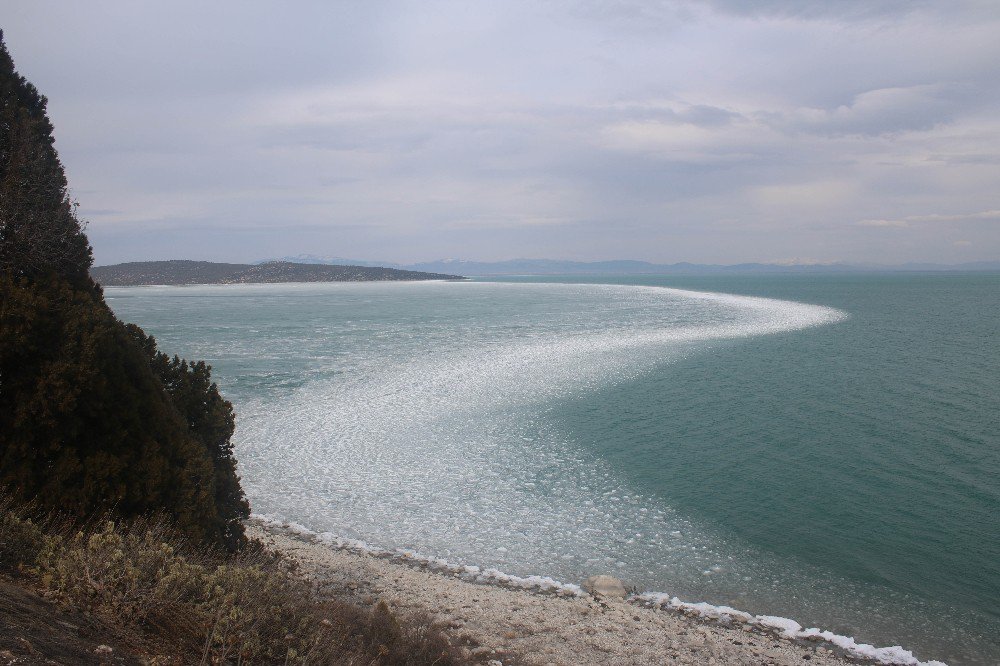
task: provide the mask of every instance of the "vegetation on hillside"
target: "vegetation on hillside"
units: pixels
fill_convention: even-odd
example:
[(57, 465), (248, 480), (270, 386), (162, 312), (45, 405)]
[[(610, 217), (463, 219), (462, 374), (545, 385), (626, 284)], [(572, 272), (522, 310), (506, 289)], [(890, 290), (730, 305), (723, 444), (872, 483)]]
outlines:
[[(193, 546), (157, 519), (142, 519), (122, 524), (99, 520), (83, 530), (64, 526), (57, 521), (31, 519), (31, 514), (0, 497), (0, 572), (22, 571), (46, 597), (103, 621), (102, 644), (115, 644), (143, 663), (223, 663), (403, 665), (434, 664), (441, 666), (463, 662), (461, 654), (426, 616), (397, 617), (383, 602), (366, 609), (318, 594), (287, 562), (254, 548), (245, 548), (240, 555), (224, 557)], [(0, 600), (0, 627), (9, 609)]]
[(234, 551), (243, 541), (241, 522), (249, 510), (237, 477), (229, 439), (233, 429), (232, 407), (220, 397), (206, 365), (167, 358), (138, 328), (119, 321), (104, 301), (101, 289), (90, 280), (91, 249), (68, 192), (66, 176), (57, 154), (44, 97), (18, 73), (0, 35), (0, 485), (17, 498), (82, 518), (108, 512), (125, 517), (164, 512), (186, 535), (198, 541)]

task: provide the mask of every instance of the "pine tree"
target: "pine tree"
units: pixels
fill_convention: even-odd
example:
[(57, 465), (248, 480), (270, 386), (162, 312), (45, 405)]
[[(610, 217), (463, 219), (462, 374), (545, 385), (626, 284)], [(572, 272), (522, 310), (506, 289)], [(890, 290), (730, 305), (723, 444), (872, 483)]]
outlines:
[(138, 326), (128, 324), (129, 332), (150, 359), (152, 368), (188, 425), (189, 431), (209, 454), (214, 470), (215, 504), (224, 522), (221, 528), (227, 548), (233, 549), (241, 543), (243, 533), (240, 520), (249, 516), (249, 507), (242, 490), (236, 470), (231, 439), (235, 429), (235, 415), (231, 404), (222, 397), (216, 384), (211, 381), (211, 367), (202, 361), (190, 363), (176, 355), (172, 358), (157, 350), (155, 338), (146, 335)]
[(13, 275), (36, 276), (54, 272), (78, 284), (86, 284), (92, 259), (90, 246), (78, 220), (69, 196), (64, 171), (54, 148), (53, 129), (46, 114), (47, 99), (17, 73), (0, 31), (0, 271)]
[(91, 249), (67, 193), (67, 180), (55, 149), (44, 97), (16, 71), (0, 35), (0, 488), (16, 497), (84, 519), (106, 511), (123, 516), (165, 513), (191, 538), (231, 550), (244, 542), (241, 520), (250, 512), (236, 473), (230, 440), (235, 422), (231, 405), (221, 397), (204, 362), (191, 364), (156, 351), (155, 341), (115, 317), (90, 277)]

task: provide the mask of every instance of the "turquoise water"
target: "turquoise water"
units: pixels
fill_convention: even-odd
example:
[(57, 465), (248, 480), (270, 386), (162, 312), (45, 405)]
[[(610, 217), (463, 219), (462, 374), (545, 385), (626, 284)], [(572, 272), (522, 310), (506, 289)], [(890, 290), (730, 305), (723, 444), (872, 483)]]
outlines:
[(924, 275), (633, 277), (507, 279), (500, 283), (265, 285), (107, 289), (109, 301), (121, 318), (141, 324), (168, 350), (208, 361), (238, 413), (237, 454), (254, 510), (385, 547), (405, 547), (458, 562), (573, 581), (607, 570), (643, 588), (789, 618), (879, 645), (901, 644), (921, 657), (962, 665), (1000, 662), (1000, 275)]

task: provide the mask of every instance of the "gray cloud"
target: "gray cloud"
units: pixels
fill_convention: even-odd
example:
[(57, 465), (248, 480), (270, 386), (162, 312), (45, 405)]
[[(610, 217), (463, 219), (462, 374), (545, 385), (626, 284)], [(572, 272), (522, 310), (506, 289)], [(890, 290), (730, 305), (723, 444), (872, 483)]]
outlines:
[(938, 85), (921, 85), (902, 88), (888, 88), (866, 91), (855, 96), (850, 103), (831, 108), (805, 108), (795, 109), (790, 112), (764, 112), (760, 115), (766, 122), (779, 129), (794, 130), (835, 136), (840, 135), (854, 135), (871, 136), (883, 134), (894, 134), (910, 131), (925, 131), (950, 122), (969, 105), (963, 105), (959, 91)]
[(1000, 222), (1000, 210), (988, 210), (970, 213), (958, 214), (937, 214), (915, 215), (900, 219), (867, 219), (856, 222), (860, 226), (905, 228), (914, 223), (931, 223), (977, 221), (984, 220), (996, 222)]
[(881, 19), (888, 17), (899, 17), (923, 10), (934, 9), (940, 5), (929, 0), (841, 0), (834, 2), (823, 0), (707, 0), (706, 4), (717, 10), (743, 16), (796, 18), (801, 19), (836, 19), (850, 21)]
[[(999, 225), (963, 218), (970, 211), (996, 211), (1000, 160), (1000, 83), (994, 72), (1000, 57), (1000, 9), (990, 3), (855, 2), (504, 2), (299, 3), (289, 7), (263, 2), (139, 4), (14, 0), (2, 25), (19, 69), (48, 95), (60, 150), (100, 261), (181, 257), (247, 260), (301, 252), (403, 261), (455, 256), (482, 260), (532, 256), (731, 262), (806, 257), (821, 261), (942, 261), (994, 259), (1000, 254)], [(895, 241), (902, 229), (909, 235), (905, 247)], [(932, 225), (918, 219), (943, 215)]]

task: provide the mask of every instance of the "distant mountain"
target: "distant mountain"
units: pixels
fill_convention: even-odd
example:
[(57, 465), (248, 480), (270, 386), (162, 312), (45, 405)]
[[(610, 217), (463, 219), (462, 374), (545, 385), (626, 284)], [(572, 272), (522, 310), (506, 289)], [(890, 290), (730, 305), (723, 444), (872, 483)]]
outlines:
[(364, 266), (383, 266), (409, 270), (437, 272), (455, 272), (464, 275), (547, 275), (570, 274), (681, 274), (714, 272), (742, 272), (753, 271), (786, 272), (807, 269), (843, 270), (848, 268), (846, 264), (802, 265), (759, 264), (721, 265), (694, 264), (690, 263), (658, 264), (635, 260), (617, 260), (589, 262), (543, 259), (516, 259), (494, 262), (486, 262), (455, 259), (447, 259), (403, 265), (395, 263), (345, 259), (304, 254), (293, 257), (284, 257), (278, 260), (312, 264), (334, 264), (347, 263)]
[(444, 260), (406, 265), (409, 270), (458, 272), (464, 275), (532, 275), (583, 274), (600, 275), (623, 274), (693, 275), (700, 274), (777, 273), (838, 273), (863, 272), (940, 271), (1000, 271), (1000, 261), (967, 263), (951, 265), (933, 264), (916, 264), (888, 265), (833, 263), (802, 264), (746, 263), (728, 265), (687, 263), (661, 264), (632, 260), (618, 260), (591, 262), (583, 262), (540, 259), (516, 259), (499, 262), (480, 262), (457, 260)]
[(265, 260), (254, 262), (258, 264), (269, 263), (275, 261), (303, 264), (339, 265), (352, 266), (381, 267), (396, 268), (407, 268), (398, 264), (389, 262), (378, 262), (345, 258), (341, 257), (327, 257), (310, 254), (300, 254), (293, 256), (286, 256), (274, 259)]
[(311, 282), (333, 282), (446, 280), (463, 279), (460, 275), (424, 272), (381, 267), (347, 265), (308, 264), (279, 261), (257, 264), (235, 264), (180, 260), (165, 261), (135, 262), (91, 268), (91, 275), (95, 281), (104, 286), (266, 283)]
[[(1000, 262), (982, 262), (948, 265), (916, 263), (897, 265), (853, 264), (844, 263), (808, 264), (746, 263), (730, 265), (682, 263), (662, 264), (632, 260), (619, 260), (587, 262), (541, 259), (517, 259), (495, 262), (483, 262), (454, 259), (446, 259), (405, 265), (383, 263), (377, 264), (410, 270), (460, 274), (473, 276), (586, 274), (593, 275), (635, 274), (680, 275), (754, 273), (838, 273), (861, 272), (936, 271), (1000, 271)], [(300, 262), (322, 264), (342, 260), (324, 258), (313, 255), (300, 255), (294, 259)], [(376, 265), (372, 262), (351, 261), (358, 265)]]
[[(539, 275), (572, 274), (610, 275), (615, 274), (691, 274), (733, 272), (784, 272), (809, 270), (817, 267), (758, 264), (745, 264), (730, 266), (694, 264), (689, 263), (659, 264), (634, 260), (619, 260), (592, 262), (584, 262), (538, 259), (516, 259), (500, 262), (476, 262), (456, 260), (448, 260), (413, 264), (406, 267), (413, 270), (439, 270), (458, 271), (465, 275)], [(824, 265), (823, 270), (842, 270), (842, 265)]]
[(1000, 261), (981, 261), (979, 262), (971, 262), (949, 265), (926, 263), (907, 263), (892, 267), (894, 270), (903, 271), (955, 271), (972, 272), (995, 271), (1000, 270)]
[(632, 260), (584, 262), (543, 259), (517, 259), (495, 262), (484, 262), (450, 259), (404, 265), (309, 255), (299, 255), (293, 258), (249, 264), (233, 264), (182, 260), (127, 263), (93, 268), (90, 273), (98, 283), (107, 286), (166, 284), (206, 284), (398, 280), (426, 280), (459, 279), (464, 276), (537, 275), (683, 275), (761, 273), (813, 273), (987, 271), (1000, 271), (1000, 262), (977, 262), (949, 265), (922, 263), (891, 265), (834, 263), (828, 264), (786, 264), (748, 263), (729, 265), (682, 263), (662, 264)]

